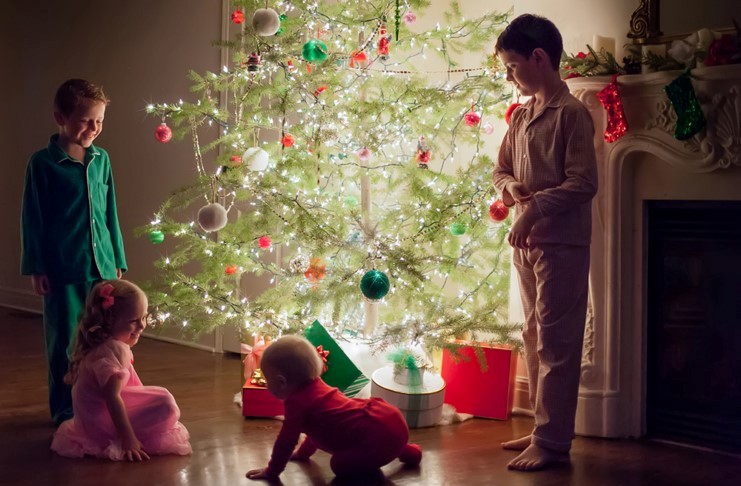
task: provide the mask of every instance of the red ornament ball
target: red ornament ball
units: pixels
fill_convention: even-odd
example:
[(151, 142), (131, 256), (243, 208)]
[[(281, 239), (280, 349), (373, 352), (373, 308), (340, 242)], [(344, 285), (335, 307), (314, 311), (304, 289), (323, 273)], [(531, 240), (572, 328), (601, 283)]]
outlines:
[(498, 222), (504, 221), (508, 217), (509, 213), (509, 208), (505, 206), (505, 205), (501, 199), (495, 201), (490, 205), (489, 210), (489, 215), (492, 220)]
[(225, 274), (228, 275), (232, 275), (236, 274), (238, 269), (237, 265), (227, 265), (225, 269)]
[(261, 236), (258, 240), (258, 244), (261, 249), (266, 249), (270, 248), (272, 244), (272, 240), (270, 236), (264, 235), (265, 236)]
[(242, 24), (244, 21), (244, 14), (240, 9), (236, 9), (231, 15), (231, 19), (233, 23), (238, 24)]
[(509, 125), (510, 123), (511, 117), (513, 113), (517, 107), (521, 106), (521, 104), (519, 103), (512, 103), (507, 109), (504, 115), (505, 122)]
[(286, 134), (286, 135), (282, 137), (281, 142), (282, 146), (286, 148), (291, 147), (294, 145), (295, 141), (294, 137), (290, 134)]
[(168, 143), (172, 138), (172, 129), (163, 122), (155, 130), (154, 135), (156, 140), (162, 143)]
[(326, 264), (319, 258), (311, 258), (309, 267), (304, 273), (305, 278), (312, 284), (316, 284), (320, 282), (326, 275)]
[(480, 122), (481, 118), (477, 113), (472, 110), (471, 110), (464, 116), (464, 120), (467, 125), (471, 127), (477, 126)]

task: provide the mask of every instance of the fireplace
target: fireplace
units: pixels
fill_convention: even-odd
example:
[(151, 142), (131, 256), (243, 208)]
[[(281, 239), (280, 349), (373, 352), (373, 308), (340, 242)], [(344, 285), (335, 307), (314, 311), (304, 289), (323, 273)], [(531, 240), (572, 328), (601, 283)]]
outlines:
[(582, 360), (582, 371), (576, 422), (576, 434), (601, 437), (638, 437), (657, 434), (657, 422), (652, 409), (656, 396), (649, 383), (655, 378), (660, 357), (652, 347), (655, 331), (650, 330), (653, 296), (649, 279), (649, 249), (652, 239), (647, 207), (681, 201), (689, 203), (735, 205), (741, 196), (741, 64), (697, 69), (692, 72), (694, 87), (707, 118), (707, 128), (684, 143), (673, 138), (676, 115), (663, 89), (681, 72), (664, 72), (619, 77), (618, 84), (629, 127), (627, 135), (609, 145), (601, 138), (606, 125), (606, 113), (595, 95), (611, 81), (609, 77), (576, 78), (568, 81), (571, 92), (587, 106), (594, 120), (600, 188), (593, 204), (592, 265), (590, 271), (590, 296)]
[(646, 433), (651, 437), (733, 452), (741, 452), (741, 277), (741, 201), (646, 201), (647, 239), (647, 281), (646, 296), (647, 318)]

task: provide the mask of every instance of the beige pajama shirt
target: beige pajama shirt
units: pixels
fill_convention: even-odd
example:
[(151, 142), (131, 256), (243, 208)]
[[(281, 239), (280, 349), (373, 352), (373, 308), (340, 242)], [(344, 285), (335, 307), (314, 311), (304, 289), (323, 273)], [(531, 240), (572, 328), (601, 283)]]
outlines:
[[(573, 97), (564, 83), (540, 111), (535, 112), (533, 99), (514, 110), (509, 129), (503, 140), (493, 178), (494, 186), (503, 195), (509, 182), (523, 182), (534, 196), (526, 204), (534, 206), (537, 217), (529, 237), (528, 249), (514, 249), (514, 263), (518, 272), (525, 322), (523, 333), (524, 351), (529, 381), (529, 398), (535, 414), (533, 441), (536, 445), (559, 452), (569, 452), (573, 438), (588, 290), (589, 248), (591, 233), (591, 201), (597, 190), (597, 173), (592, 119), (586, 107)], [(518, 218), (525, 208), (517, 203), (514, 218)]]

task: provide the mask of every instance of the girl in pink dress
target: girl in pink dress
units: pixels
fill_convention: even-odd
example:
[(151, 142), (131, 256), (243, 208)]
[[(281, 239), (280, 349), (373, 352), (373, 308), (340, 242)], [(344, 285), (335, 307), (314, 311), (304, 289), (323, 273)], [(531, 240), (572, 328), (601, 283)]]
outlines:
[(165, 388), (154, 386), (143, 386), (133, 367), (133, 356), (130, 348), (136, 344), (148, 320), (148, 303), (146, 295), (138, 286), (125, 280), (101, 281), (94, 286), (87, 299), (85, 312), (79, 324), (68, 373), (64, 379), (72, 385), (72, 394), (74, 418), (63, 422), (55, 433), (51, 447), (58, 454), (68, 457), (81, 457), (87, 455), (114, 460), (140, 461), (149, 459), (150, 455), (176, 454), (187, 455), (192, 452), (188, 431), (178, 420), (180, 415), (179, 409), (173, 397)]

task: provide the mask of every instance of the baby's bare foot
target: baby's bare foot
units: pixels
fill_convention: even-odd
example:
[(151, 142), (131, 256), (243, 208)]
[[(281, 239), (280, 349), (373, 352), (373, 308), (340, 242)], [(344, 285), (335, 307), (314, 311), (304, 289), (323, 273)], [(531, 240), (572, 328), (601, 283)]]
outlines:
[(541, 470), (545, 468), (561, 464), (565, 464), (569, 462), (569, 454), (553, 451), (531, 444), (518, 456), (508, 464), (508, 468), (520, 471), (534, 471)]
[(510, 450), (524, 451), (531, 443), (532, 435), (527, 435), (527, 436), (517, 439), (504, 442), (501, 445), (503, 449)]

